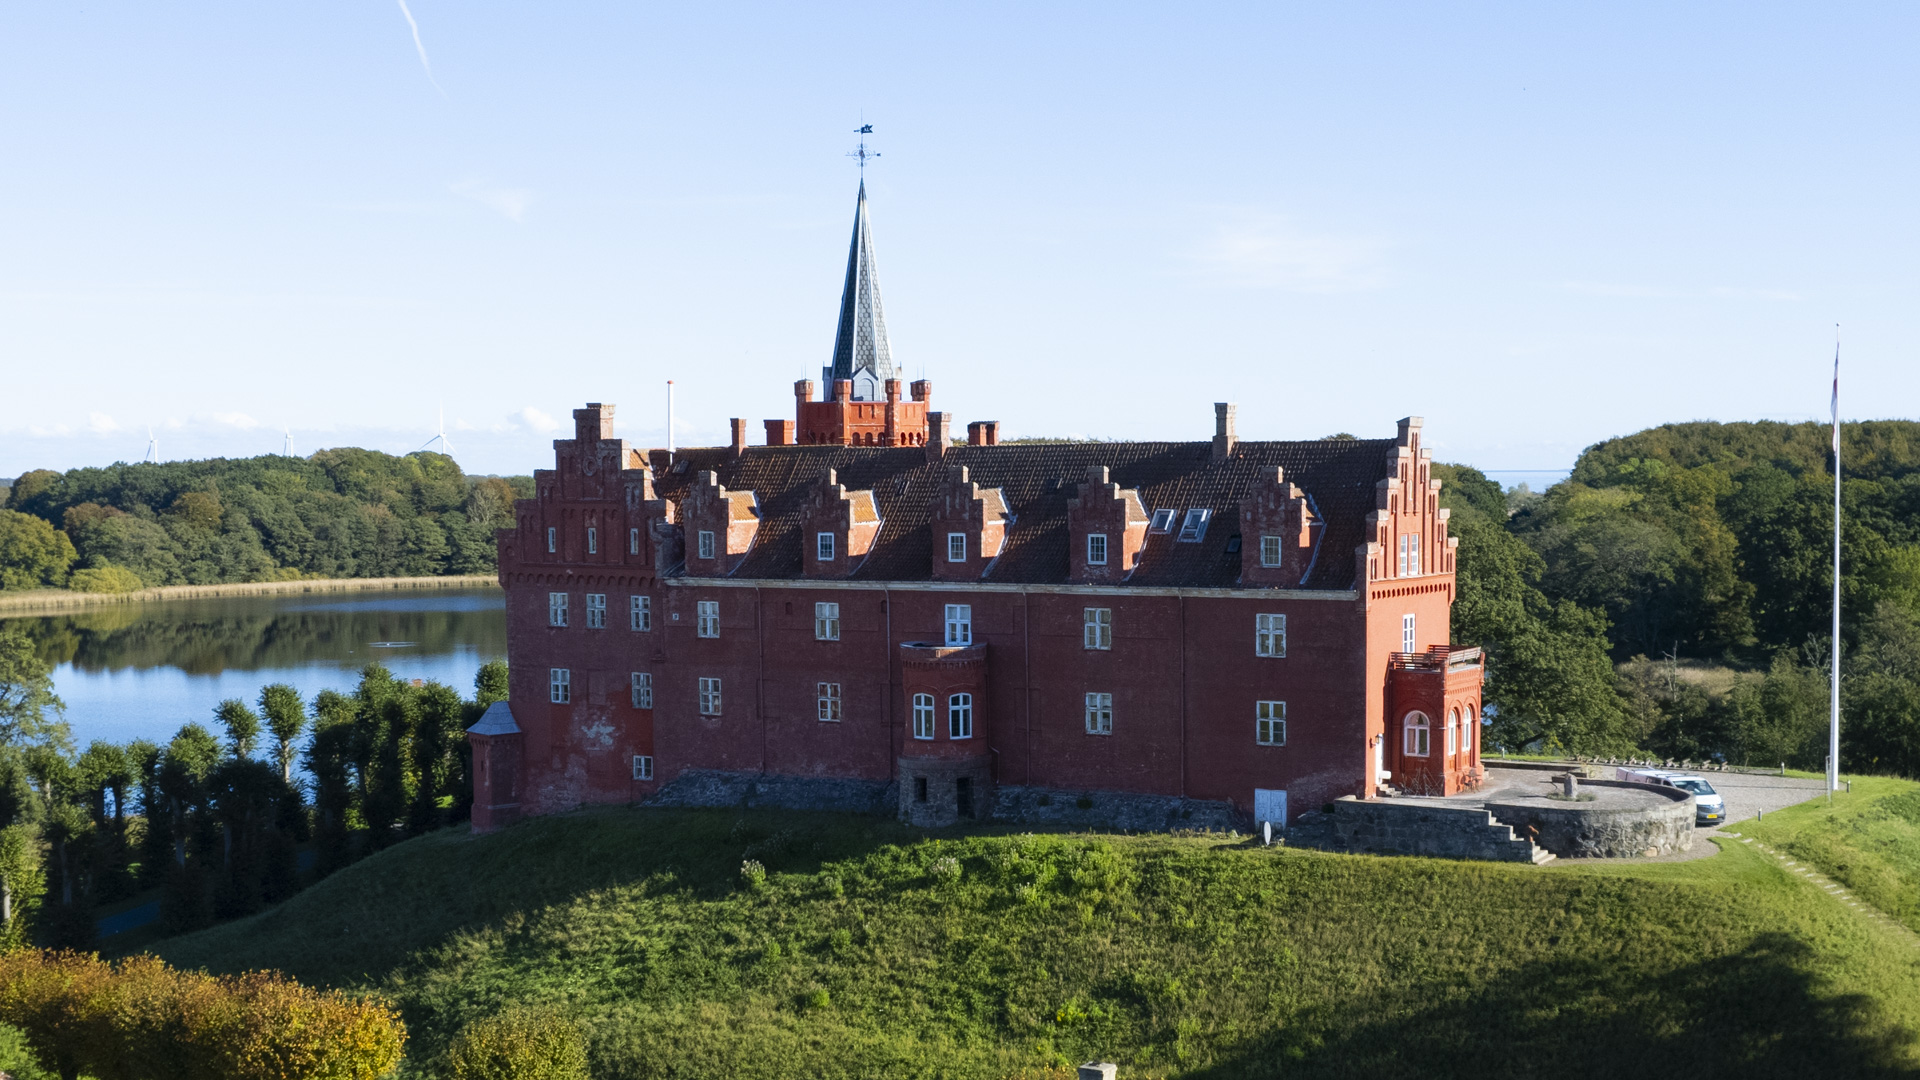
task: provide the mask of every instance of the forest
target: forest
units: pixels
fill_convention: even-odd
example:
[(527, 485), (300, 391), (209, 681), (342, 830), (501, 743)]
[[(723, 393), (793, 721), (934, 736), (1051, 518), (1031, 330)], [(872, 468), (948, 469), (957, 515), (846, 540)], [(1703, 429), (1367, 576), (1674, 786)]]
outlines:
[[(1673, 758), (1823, 768), (1830, 697), (1833, 482), (1830, 428), (1818, 424), (1696, 422), (1666, 425), (1596, 444), (1583, 452), (1569, 478), (1542, 493), (1506, 492), (1472, 467), (1435, 466), (1460, 544), (1454, 639), (1489, 648), (1489, 744), (1595, 753), (1645, 750)], [(1920, 422), (1876, 421), (1842, 425), (1842, 767), (1868, 773), (1920, 775)]]
[(300, 458), (279, 455), (27, 472), (13, 481), (0, 510), (0, 589), (69, 588), (82, 591), (119, 592), (154, 586), (324, 578), (485, 574), (495, 569), (494, 529), (510, 523), (513, 499), (532, 496), (531, 477), (469, 477), (447, 455), (423, 451), (403, 456), (340, 447)]

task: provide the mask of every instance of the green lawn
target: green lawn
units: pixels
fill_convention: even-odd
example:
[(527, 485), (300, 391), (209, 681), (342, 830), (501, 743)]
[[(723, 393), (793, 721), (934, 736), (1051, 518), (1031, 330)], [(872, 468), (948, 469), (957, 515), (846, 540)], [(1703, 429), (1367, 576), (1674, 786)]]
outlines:
[(1856, 896), (1914, 929), (1920, 930), (1920, 785), (1905, 780), (1867, 777), (1852, 779), (1852, 792), (1836, 794), (1831, 807), (1824, 797), (1730, 827), (1743, 838), (1753, 838), (1809, 864), (1853, 890)]
[[(1895, 929), (1864, 919), (1737, 842), (1712, 859), (1680, 864), (1534, 867), (1286, 852), (1219, 836), (929, 835), (872, 819), (773, 812), (604, 809), (533, 821), (485, 839), (450, 831), (398, 845), (253, 918), (156, 946), (172, 963), (226, 970), (268, 965), (314, 982), (380, 990), (401, 1002), (414, 1035), (409, 1070), (421, 1070), (461, 1023), (515, 1001), (557, 1003), (590, 1030), (596, 1077), (990, 1077), (1098, 1056), (1124, 1063), (1123, 1077), (1617, 1076), (1638, 1073), (1763, 1076), (1901, 1075), (1920, 1067), (1920, 950)], [(764, 883), (741, 875), (745, 857), (767, 867)]]

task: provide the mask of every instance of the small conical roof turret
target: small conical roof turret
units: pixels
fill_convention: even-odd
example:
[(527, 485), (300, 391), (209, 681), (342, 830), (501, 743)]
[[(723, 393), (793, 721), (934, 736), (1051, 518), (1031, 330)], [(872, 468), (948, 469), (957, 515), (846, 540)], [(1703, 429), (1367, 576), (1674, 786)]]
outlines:
[(823, 372), (829, 395), (835, 380), (852, 380), (853, 400), (872, 401), (882, 400), (887, 380), (896, 378), (887, 335), (871, 235), (866, 194), (862, 180), (859, 191), (832, 363)]

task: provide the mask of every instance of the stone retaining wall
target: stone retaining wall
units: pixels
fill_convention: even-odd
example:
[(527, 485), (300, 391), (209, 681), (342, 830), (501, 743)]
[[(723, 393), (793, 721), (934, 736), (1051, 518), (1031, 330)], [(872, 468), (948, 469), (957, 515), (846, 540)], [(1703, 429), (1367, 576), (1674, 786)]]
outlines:
[(1486, 809), (1407, 800), (1363, 800), (1348, 796), (1334, 802), (1331, 810), (1305, 814), (1285, 833), (1288, 845), (1340, 852), (1522, 862), (1536, 862), (1540, 858), (1534, 844), (1524, 838), (1517, 838), (1513, 829), (1496, 822)]
[(1581, 788), (1621, 788), (1653, 793), (1664, 801), (1659, 805), (1647, 807), (1596, 807), (1578, 803), (1550, 804), (1531, 799), (1524, 803), (1488, 801), (1487, 811), (1522, 836), (1532, 827), (1538, 844), (1560, 857), (1624, 857), (1672, 853), (1689, 849), (1693, 840), (1696, 810), (1691, 794), (1660, 785), (1608, 780), (1581, 780)]
[(739, 773), (711, 770), (688, 770), (664, 786), (646, 805), (676, 807), (757, 807), (861, 813), (880, 815), (893, 811), (896, 801), (891, 783), (837, 778), (797, 777), (755, 773)]
[(1035, 787), (1001, 786), (995, 793), (994, 818), (1000, 821), (1094, 829), (1103, 828), (1137, 831), (1164, 831), (1184, 829), (1246, 829), (1252, 822), (1227, 803), (1128, 793), (1100, 791), (1075, 791)]

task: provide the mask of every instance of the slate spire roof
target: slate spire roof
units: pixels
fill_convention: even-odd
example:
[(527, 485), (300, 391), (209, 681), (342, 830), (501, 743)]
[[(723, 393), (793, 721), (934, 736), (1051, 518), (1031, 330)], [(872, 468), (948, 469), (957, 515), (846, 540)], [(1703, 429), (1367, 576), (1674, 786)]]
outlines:
[(853, 400), (874, 401), (883, 399), (885, 381), (896, 377), (887, 336), (869, 222), (867, 200), (863, 179), (860, 185), (832, 363), (822, 372), (829, 389), (835, 380), (853, 380)]

